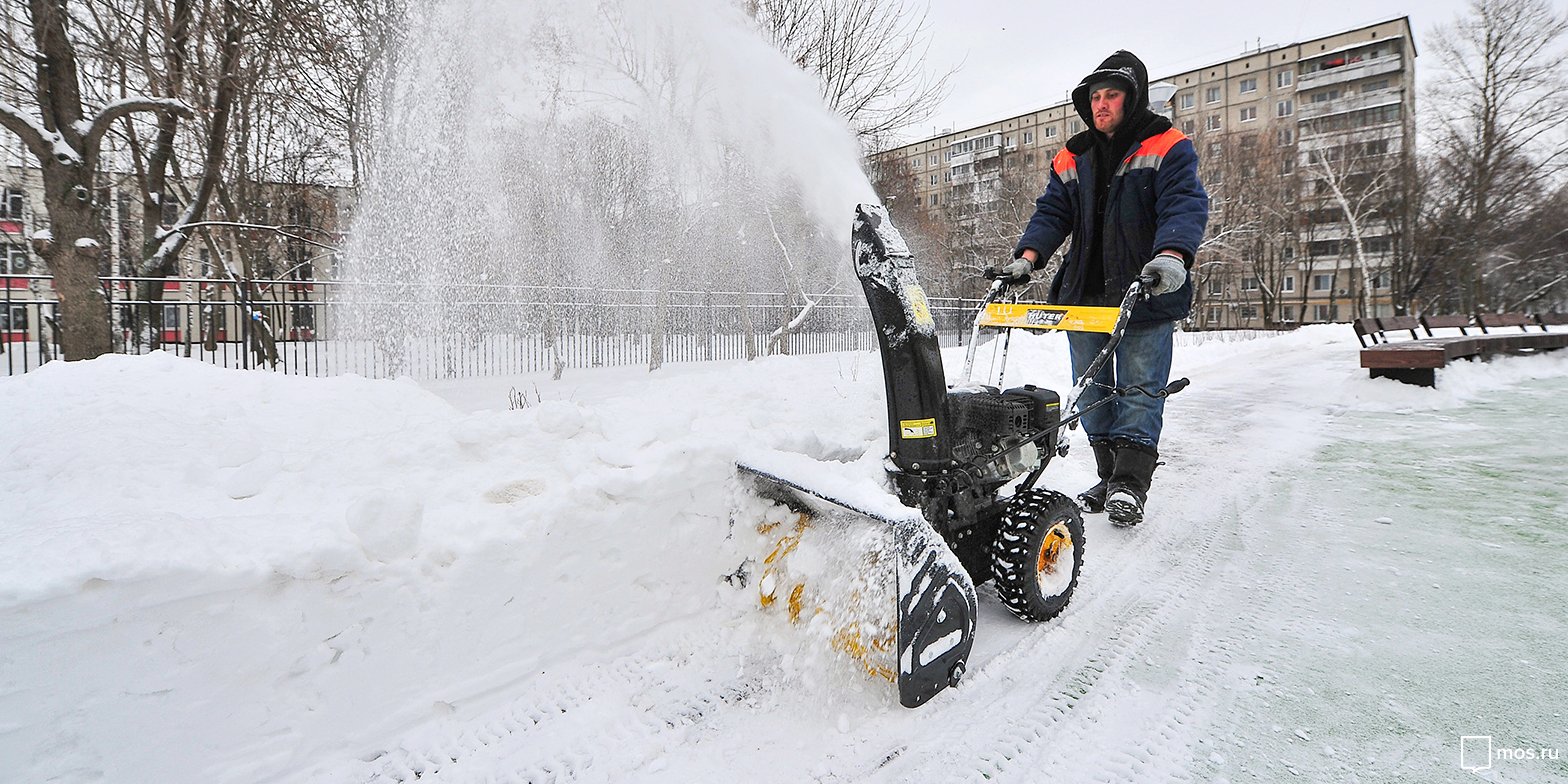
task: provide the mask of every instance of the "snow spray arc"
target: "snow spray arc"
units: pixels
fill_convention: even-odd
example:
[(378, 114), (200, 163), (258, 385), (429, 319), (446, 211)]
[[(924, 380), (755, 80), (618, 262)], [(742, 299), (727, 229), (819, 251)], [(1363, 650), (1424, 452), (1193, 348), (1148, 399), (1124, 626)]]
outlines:
[[(813, 81), (769, 47), (734, 4), (721, 0), (532, 0), (448, 0), (417, 10), (397, 54), (373, 158), (342, 269), (361, 284), (336, 324), (346, 334), (373, 339), (395, 355), (406, 341), (439, 336), (473, 342), (503, 334), (549, 338), (570, 330), (619, 332), (646, 324), (564, 325), (563, 301), (591, 302), (606, 289), (715, 291), (822, 292), (847, 275), (841, 217), (855, 202), (872, 198), (854, 138), (842, 121), (823, 106)], [(658, 303), (640, 303), (644, 319), (652, 318)]]

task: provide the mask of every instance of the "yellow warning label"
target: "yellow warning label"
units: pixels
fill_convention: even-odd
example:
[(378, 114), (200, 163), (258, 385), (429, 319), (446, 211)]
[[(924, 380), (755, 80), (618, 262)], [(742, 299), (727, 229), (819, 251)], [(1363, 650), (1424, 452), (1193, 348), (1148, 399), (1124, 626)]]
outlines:
[(901, 420), (901, 438), (906, 439), (934, 438), (936, 434), (936, 427), (934, 418), (917, 420)]
[(981, 326), (988, 327), (1111, 333), (1121, 312), (1116, 307), (1058, 306), (1030, 303), (994, 303), (988, 305), (980, 320)]
[(922, 289), (917, 283), (906, 287), (905, 291), (915, 323), (920, 326), (934, 326), (934, 321), (929, 309), (927, 301)]

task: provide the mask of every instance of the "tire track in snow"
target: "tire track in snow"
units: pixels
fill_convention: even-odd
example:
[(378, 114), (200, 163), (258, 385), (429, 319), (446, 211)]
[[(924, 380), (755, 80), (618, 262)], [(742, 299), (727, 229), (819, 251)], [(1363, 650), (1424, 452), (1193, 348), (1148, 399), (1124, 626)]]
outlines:
[[(505, 705), (475, 719), (438, 721), (406, 735), (397, 747), (307, 781), (351, 781), (369, 784), (404, 784), (415, 782), (517, 781), (522, 782), (614, 781), (650, 762), (684, 734), (710, 721), (715, 714), (766, 691), (758, 679), (723, 682), (709, 677), (722, 663), (694, 655), (665, 656), (631, 655), (606, 664), (569, 668), (531, 680)], [(658, 649), (699, 652), (718, 648), (715, 642), (686, 636)]]

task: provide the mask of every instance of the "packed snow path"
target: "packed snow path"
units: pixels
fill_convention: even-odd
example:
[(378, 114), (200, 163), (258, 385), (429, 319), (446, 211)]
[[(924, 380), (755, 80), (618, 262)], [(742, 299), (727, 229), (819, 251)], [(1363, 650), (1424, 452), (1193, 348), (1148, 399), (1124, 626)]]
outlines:
[[(729, 482), (727, 463), (742, 443), (805, 452), (873, 478), (883, 448), (879, 369), (872, 354), (773, 359), (745, 365), (597, 371), (559, 382), (467, 382), (433, 386), (454, 408), (407, 384), (297, 379), (198, 371), (168, 357), (121, 359), (0, 384), (0, 399), (54, 425), (45, 405), (91, 417), (93, 388), (206, 387), (166, 404), (218, 432), (166, 431), (173, 442), (144, 473), (96, 473), (103, 487), (63, 498), (77, 471), (92, 473), (94, 428), (5, 456), (4, 583), (0, 585), (0, 757), (19, 761), (23, 781), (831, 781), (1360, 781), (1458, 781), (1461, 736), (1493, 736), (1498, 747), (1568, 751), (1560, 689), (1568, 656), (1559, 577), (1568, 566), (1568, 493), (1559, 481), (1568, 451), (1568, 357), (1530, 357), (1448, 370), (1436, 391), (1365, 379), (1344, 328), (1307, 328), (1286, 336), (1179, 348), (1176, 371), (1195, 383), (1169, 404), (1163, 458), (1145, 526), (1121, 531), (1090, 515), (1083, 576), (1071, 607), (1052, 624), (1021, 625), (983, 589), (975, 655), (965, 682), (916, 712), (756, 602), (756, 592), (722, 580), (757, 548), (745, 525), (757, 507)], [(1010, 379), (1066, 388), (1060, 338), (1038, 337), (1015, 346)], [(1497, 782), (1568, 779), (1568, 760), (1501, 760), (1476, 774)], [(1045, 485), (1075, 492), (1091, 474), (1084, 447), (1046, 471)], [(500, 412), (512, 384), (544, 399), (523, 412)], [(8, 445), (44, 441), (13, 420)], [(245, 438), (267, 432), (290, 448), (273, 451)], [(246, 423), (226, 433), (220, 413), (238, 408)], [(101, 414), (96, 430), (144, 427)]]

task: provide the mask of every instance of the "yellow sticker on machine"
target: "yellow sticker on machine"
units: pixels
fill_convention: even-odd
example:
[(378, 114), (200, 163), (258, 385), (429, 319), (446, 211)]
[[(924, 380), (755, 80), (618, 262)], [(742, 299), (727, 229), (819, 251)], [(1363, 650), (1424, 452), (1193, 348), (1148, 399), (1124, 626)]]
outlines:
[(1111, 333), (1120, 313), (1119, 307), (1067, 306), (1049, 305), (1034, 303), (994, 303), (987, 306), (979, 322), (983, 327)]
[(915, 323), (920, 326), (933, 326), (934, 322), (925, 296), (919, 284), (913, 284), (906, 287), (905, 291)]
[(935, 418), (930, 419), (906, 420), (900, 420), (901, 434), (902, 439), (913, 439), (934, 438), (936, 434), (936, 427)]

